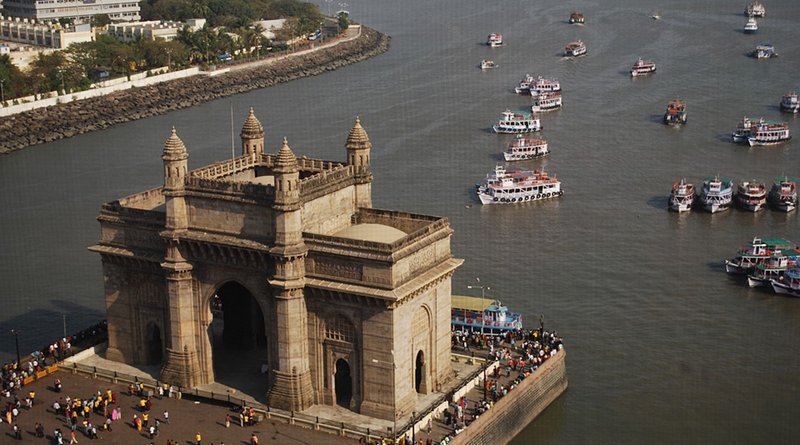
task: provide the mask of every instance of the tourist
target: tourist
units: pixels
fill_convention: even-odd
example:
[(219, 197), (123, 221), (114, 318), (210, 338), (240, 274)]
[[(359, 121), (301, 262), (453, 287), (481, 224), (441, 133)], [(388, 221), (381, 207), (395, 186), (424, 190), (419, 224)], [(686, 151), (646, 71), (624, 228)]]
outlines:
[(230, 427), (230, 415), (228, 414), (226, 414), (225, 421), (225, 427), (228, 428)]
[(22, 439), (22, 435), (20, 427), (15, 423), (13, 426), (14, 437), (18, 440), (20, 440)]
[(169, 418), (169, 413), (166, 409), (163, 414), (164, 420), (165, 423), (168, 424), (170, 423)]
[(201, 443), (202, 437), (200, 432), (198, 432), (195, 437), (196, 443), (196, 445), (201, 445)]
[(70, 440), (69, 444), (76, 444), (78, 443), (75, 432), (73, 429), (70, 434)]
[(258, 438), (256, 434), (254, 432), (251, 436), (250, 443), (250, 445), (258, 445)]

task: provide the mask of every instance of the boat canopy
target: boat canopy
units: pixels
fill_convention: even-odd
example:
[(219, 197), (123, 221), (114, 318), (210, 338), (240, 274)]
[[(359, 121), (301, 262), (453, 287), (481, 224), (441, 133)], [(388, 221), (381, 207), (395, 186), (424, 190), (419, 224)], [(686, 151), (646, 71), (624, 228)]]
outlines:
[(474, 311), (484, 311), (494, 304), (494, 300), (490, 298), (485, 298), (456, 295), (452, 295), (451, 300), (451, 304), (452, 308), (463, 309)]

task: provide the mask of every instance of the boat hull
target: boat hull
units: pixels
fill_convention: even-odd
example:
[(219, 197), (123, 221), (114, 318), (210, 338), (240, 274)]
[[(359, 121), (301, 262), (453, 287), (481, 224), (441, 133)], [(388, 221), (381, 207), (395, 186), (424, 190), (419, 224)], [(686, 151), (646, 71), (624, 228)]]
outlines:
[(796, 297), (800, 297), (800, 288), (793, 288), (787, 285), (776, 280), (771, 280), (770, 283), (775, 293), (784, 295), (788, 295)]
[(730, 274), (739, 275), (748, 274), (754, 268), (746, 268), (730, 260), (725, 260), (725, 267), (726, 273)]
[(519, 134), (535, 132), (541, 130), (541, 124), (534, 124), (523, 126), (509, 126), (496, 124), (492, 127), (494, 132), (500, 134)]
[(557, 198), (563, 196), (563, 190), (558, 190), (558, 191), (541, 194), (520, 194), (519, 196), (511, 198), (498, 198), (479, 191), (478, 196), (482, 204), (486, 205), (491, 204), (515, 204), (526, 202), (543, 200)]
[(764, 278), (756, 277), (752, 275), (748, 275), (747, 282), (749, 287), (754, 287), (769, 286), (770, 284), (771, 279), (767, 278)]
[(787, 142), (787, 141), (791, 140), (791, 135), (790, 137), (773, 140), (767, 140), (759, 139), (752, 137), (747, 139), (748, 143), (751, 147), (756, 146), (767, 146), (776, 145)]
[(538, 158), (543, 157), (549, 155), (549, 151), (538, 153), (528, 153), (522, 154), (518, 153), (512, 154), (504, 152), (504, 160), (508, 162), (529, 160)]

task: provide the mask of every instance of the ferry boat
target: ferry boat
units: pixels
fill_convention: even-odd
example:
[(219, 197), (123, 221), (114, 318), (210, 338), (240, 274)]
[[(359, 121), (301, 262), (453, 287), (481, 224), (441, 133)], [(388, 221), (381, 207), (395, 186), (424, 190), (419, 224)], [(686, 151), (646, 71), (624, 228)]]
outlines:
[(630, 72), (632, 77), (647, 75), (656, 72), (656, 66), (655, 62), (651, 61), (646, 61), (641, 58), (639, 58), (632, 67)]
[(750, 16), (746, 24), (745, 24), (743, 29), (745, 33), (753, 33), (757, 32), (758, 28), (757, 22), (753, 16)]
[(782, 96), (780, 106), (782, 111), (797, 114), (800, 110), (800, 99), (796, 92), (790, 92)]
[(548, 144), (546, 140), (541, 138), (533, 139), (529, 139), (520, 134), (519, 133), (509, 145), (504, 153), (503, 153), (505, 161), (518, 161), (531, 159), (544, 156), (549, 154)]
[(504, 43), (502, 34), (496, 33), (490, 33), (487, 39), (487, 44), (491, 47), (498, 47), (503, 45)]
[(681, 212), (691, 211), (693, 203), (695, 199), (695, 189), (693, 184), (687, 183), (685, 179), (681, 179), (673, 184), (669, 199), (669, 209), (680, 213)]
[(747, 6), (745, 10), (744, 9), (744, 14), (749, 17), (765, 17), (765, 7), (761, 2), (755, 1)]
[(516, 113), (506, 109), (501, 115), (500, 119), (493, 127), (494, 133), (524, 133), (533, 132), (541, 130), (541, 122), (538, 116), (534, 113)]
[(769, 44), (759, 44), (751, 54), (754, 57), (758, 59), (767, 59), (771, 58), (778, 57), (778, 55), (775, 51), (773, 45)]
[(712, 178), (707, 178), (703, 180), (703, 185), (699, 194), (698, 200), (705, 210), (714, 213), (726, 210), (730, 207), (732, 201), (733, 187), (731, 179), (716, 177)]
[(664, 115), (664, 123), (668, 125), (685, 124), (687, 120), (686, 106), (686, 102), (678, 99), (674, 99), (668, 102), (667, 109)]
[(766, 207), (767, 195), (767, 190), (766, 185), (764, 182), (752, 180), (754, 181), (744, 181), (739, 184), (737, 188), (736, 199), (737, 204), (743, 209), (748, 211), (755, 212), (762, 210)]
[(783, 280), (771, 280), (770, 283), (775, 293), (800, 297), (800, 268), (795, 267), (784, 271)]
[(569, 23), (572, 24), (583, 24), (585, 23), (585, 19), (584, 14), (578, 11), (575, 11), (570, 14)]
[(534, 103), (530, 109), (534, 112), (542, 112), (555, 110), (562, 107), (562, 97), (560, 92), (543, 92), (533, 96)]
[(492, 69), (498, 67), (498, 66), (494, 61), (487, 59), (485, 59), (481, 61), (480, 66), (481, 69)]
[(507, 332), (522, 329), (522, 315), (511, 311), (498, 300), (456, 295), (451, 296), (451, 325), (456, 330), (465, 330), (475, 332), (482, 332), (489, 335), (503, 334)]
[(563, 193), (560, 188), (560, 181), (550, 176), (542, 170), (526, 171), (522, 170), (514, 171), (506, 171), (502, 165), (497, 165), (494, 172), (487, 176), (486, 182), (477, 186), (477, 194), (482, 204), (505, 204), (539, 200), (560, 197)]
[[(734, 143), (746, 142), (752, 133), (752, 129), (753, 123), (749, 118), (745, 116), (737, 125), (735, 129), (732, 134), (732, 138)], [(761, 121), (763, 122), (763, 118)]]
[(556, 92), (561, 91), (560, 83), (557, 79), (551, 78), (546, 78), (539, 76), (535, 79), (531, 78), (528, 89), (530, 90), (530, 94), (534, 96), (544, 92)]
[(527, 73), (524, 78), (519, 81), (519, 85), (514, 89), (517, 94), (525, 93), (529, 93), (531, 89), (531, 85), (537, 80), (531, 75)]
[(725, 268), (727, 273), (732, 274), (748, 274), (759, 264), (764, 264), (775, 252), (794, 247), (791, 241), (781, 238), (764, 238), (754, 237), (752, 242), (748, 245), (738, 250), (736, 257), (729, 260), (725, 260)]
[(768, 203), (775, 209), (788, 213), (796, 209), (798, 201), (796, 181), (786, 176), (775, 178), (772, 186), (767, 198)]
[(787, 122), (764, 121), (762, 118), (757, 124), (753, 124), (751, 128), (751, 133), (747, 140), (750, 146), (763, 145), (773, 145), (785, 142), (791, 139), (790, 131)]
[(796, 265), (797, 260), (797, 256), (800, 252), (794, 249), (786, 249), (775, 253), (767, 259), (764, 263), (758, 264), (748, 276), (747, 281), (749, 287), (769, 286), (771, 280), (776, 280), (781, 281), (786, 270)]
[(582, 40), (576, 40), (578, 41), (571, 42), (565, 47), (564, 56), (567, 57), (577, 57), (585, 55), (587, 52), (587, 48)]

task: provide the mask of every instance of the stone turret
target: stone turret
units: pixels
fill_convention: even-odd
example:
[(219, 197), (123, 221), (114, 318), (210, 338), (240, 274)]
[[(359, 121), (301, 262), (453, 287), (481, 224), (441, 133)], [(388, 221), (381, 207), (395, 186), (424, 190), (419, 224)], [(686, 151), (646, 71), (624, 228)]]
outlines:
[(274, 209), (283, 211), (299, 209), (300, 200), (299, 187), (299, 170), (296, 157), (289, 146), (286, 138), (284, 138), (282, 146), (279, 151), (275, 163), (274, 171), (275, 177), (275, 200)]
[(173, 126), (171, 134), (165, 143), (162, 158), (164, 166), (164, 184), (163, 193), (166, 199), (166, 230), (185, 230), (188, 225), (186, 207), (184, 197), (185, 180), (188, 173), (188, 154), (185, 145), (177, 135)]
[(242, 154), (260, 156), (264, 150), (264, 128), (254, 114), (253, 108), (251, 107), (248, 116), (243, 125), (240, 135), (242, 143)]
[(357, 117), (354, 125), (350, 131), (347, 139), (346, 146), (348, 158), (348, 164), (354, 167), (355, 171), (356, 206), (363, 208), (372, 208), (371, 192), (372, 172), (371, 174), (370, 159), (372, 145), (366, 132), (361, 125), (360, 118)]

